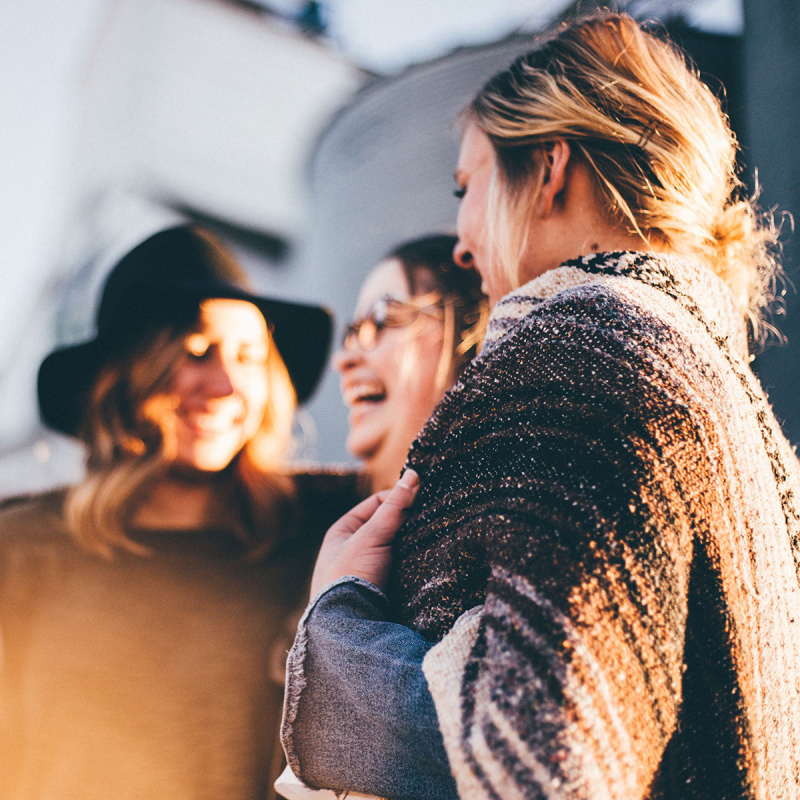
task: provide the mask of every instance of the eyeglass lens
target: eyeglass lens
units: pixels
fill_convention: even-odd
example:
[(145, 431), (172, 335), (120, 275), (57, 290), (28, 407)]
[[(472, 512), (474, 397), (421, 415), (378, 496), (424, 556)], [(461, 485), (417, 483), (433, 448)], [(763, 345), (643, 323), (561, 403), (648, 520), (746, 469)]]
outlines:
[(371, 350), (376, 347), (381, 332), (387, 327), (402, 327), (412, 324), (418, 317), (420, 313), (428, 313), (425, 308), (433, 304), (426, 300), (426, 304), (421, 306), (413, 302), (403, 301), (389, 297), (384, 297), (376, 301), (364, 317), (359, 320), (355, 320), (346, 328), (342, 346), (346, 349), (354, 347), (356, 343), (363, 350)]

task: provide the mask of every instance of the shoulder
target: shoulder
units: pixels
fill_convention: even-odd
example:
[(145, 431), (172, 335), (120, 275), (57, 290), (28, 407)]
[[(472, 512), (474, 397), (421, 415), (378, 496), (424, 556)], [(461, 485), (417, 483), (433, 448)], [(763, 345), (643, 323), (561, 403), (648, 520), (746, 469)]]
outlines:
[(305, 520), (312, 520), (315, 528), (323, 525), (323, 533), (327, 528), (359, 502), (368, 494), (362, 474), (352, 469), (333, 467), (315, 467), (311, 469), (298, 470), (290, 475), (295, 488), (295, 498)]
[(566, 288), (551, 296), (540, 299), (504, 338), (505, 344), (520, 342), (532, 343), (585, 342), (600, 343), (620, 339), (621, 335), (628, 341), (636, 341), (655, 329), (662, 331), (669, 327), (669, 322), (657, 313), (646, 300), (646, 295), (636, 281), (619, 277), (614, 282), (599, 277), (596, 281)]
[(7, 498), (0, 502), (0, 561), (4, 566), (15, 565), (17, 569), (32, 558), (59, 558), (66, 553), (77, 549), (67, 530), (62, 511), (65, 491), (56, 491), (38, 495)]
[(62, 489), (39, 494), (14, 496), (0, 500), (0, 533), (5, 533), (20, 528), (28, 529), (45, 527), (49, 525), (61, 525), (63, 521), (63, 506), (66, 490)]
[(657, 254), (632, 253), (602, 254), (569, 262), (534, 279), (499, 302), (490, 318), (486, 350), (490, 364), (509, 355), (509, 348), (516, 348), (515, 357), (524, 357), (528, 350), (535, 353), (543, 347), (570, 346), (577, 354), (582, 346), (590, 348), (598, 354), (641, 351), (672, 359), (681, 367), (680, 353), (686, 353), (692, 347), (703, 350), (708, 361), (740, 360), (747, 355), (746, 334), (743, 320), (724, 284), (711, 270), (702, 264)]
[[(640, 381), (649, 370), (646, 364), (659, 355), (662, 362), (672, 360), (664, 346), (681, 338), (669, 325), (611, 287), (600, 284), (589, 284), (566, 289), (536, 304), (504, 331), (464, 372), (461, 381), (465, 398), (478, 399), (484, 395), (512, 397), (517, 391), (526, 394), (551, 391), (558, 384), (569, 392), (569, 386), (603, 392), (620, 381), (626, 386)], [(670, 347), (675, 353), (682, 348)]]
[[(538, 443), (558, 430), (574, 435), (595, 433), (602, 427), (622, 437), (621, 427), (633, 432), (656, 425), (682, 423), (691, 394), (706, 394), (701, 377), (706, 371), (686, 334), (639, 299), (637, 287), (624, 280), (585, 281), (577, 285), (563, 286), (549, 296), (538, 297), (467, 367), (455, 387), (447, 394), (423, 432), (418, 443), (439, 449), (453, 437), (477, 442), (497, 431), (505, 432), (522, 448), (528, 448), (529, 433)], [(514, 448), (503, 436), (504, 447)]]

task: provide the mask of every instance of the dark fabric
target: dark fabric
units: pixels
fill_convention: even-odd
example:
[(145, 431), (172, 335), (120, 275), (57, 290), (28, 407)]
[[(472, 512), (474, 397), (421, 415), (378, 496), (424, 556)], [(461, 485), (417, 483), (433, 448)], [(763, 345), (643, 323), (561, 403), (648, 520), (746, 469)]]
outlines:
[[(609, 254), (571, 262), (507, 297), (495, 310), (484, 351), (443, 400), (413, 446), (408, 462), (422, 477), (417, 503), (398, 537), (390, 595), (402, 621), (446, 649), (454, 621), (469, 608), (483, 607), (481, 623), (465, 664), (428, 675), (441, 724), (460, 731), (445, 744), (463, 797), (688, 798), (800, 797), (797, 629), (798, 466), (745, 360), (743, 331), (721, 282), (704, 268), (641, 254)], [(441, 699), (455, 679), (461, 686), (458, 704)]]

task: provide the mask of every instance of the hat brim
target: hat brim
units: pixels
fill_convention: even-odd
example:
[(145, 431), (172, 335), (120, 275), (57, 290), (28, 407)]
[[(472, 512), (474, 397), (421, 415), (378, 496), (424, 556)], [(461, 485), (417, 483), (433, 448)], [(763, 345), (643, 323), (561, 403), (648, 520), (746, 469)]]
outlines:
[[(285, 363), (299, 403), (305, 402), (312, 396), (326, 367), (330, 350), (333, 322), (330, 312), (322, 307), (258, 296), (231, 286), (220, 287), (212, 292), (189, 284), (176, 289), (187, 298), (205, 299), (216, 298), (237, 299), (252, 303), (258, 308), (271, 328), (273, 340)], [(74, 436), (78, 435), (85, 413), (90, 390), (100, 370), (109, 358), (109, 343), (98, 336), (89, 341), (57, 349), (44, 359), (38, 371), (37, 390), (40, 411), (43, 422), (52, 429)], [(169, 290), (174, 294), (176, 286)]]

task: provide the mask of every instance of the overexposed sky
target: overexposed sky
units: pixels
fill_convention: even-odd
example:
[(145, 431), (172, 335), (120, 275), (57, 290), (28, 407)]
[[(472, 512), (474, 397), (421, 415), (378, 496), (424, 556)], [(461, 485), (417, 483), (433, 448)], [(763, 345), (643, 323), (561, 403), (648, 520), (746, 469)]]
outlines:
[(569, 4), (569, 0), (433, 0), (329, 0), (331, 36), (349, 56), (369, 68), (379, 71), (393, 71), (409, 64), (434, 58), (461, 44), (472, 44), (501, 38), (521, 26), (539, 30)]
[[(571, 4), (571, 0), (327, 0), (331, 36), (348, 55), (362, 65), (380, 72), (397, 70), (409, 64), (438, 56), (460, 44), (470, 44), (494, 40), (520, 28), (532, 30), (540, 29)], [(690, 23), (710, 32), (733, 34), (741, 32), (743, 25), (742, 0), (635, 0), (636, 8), (647, 14), (668, 8), (684, 13)], [(296, 0), (273, 0), (277, 7), (296, 4)]]

